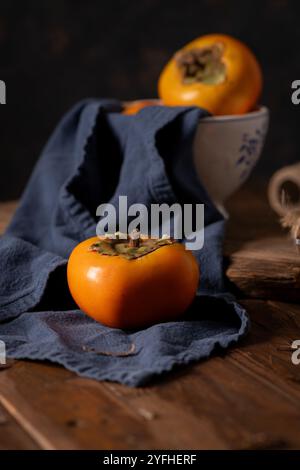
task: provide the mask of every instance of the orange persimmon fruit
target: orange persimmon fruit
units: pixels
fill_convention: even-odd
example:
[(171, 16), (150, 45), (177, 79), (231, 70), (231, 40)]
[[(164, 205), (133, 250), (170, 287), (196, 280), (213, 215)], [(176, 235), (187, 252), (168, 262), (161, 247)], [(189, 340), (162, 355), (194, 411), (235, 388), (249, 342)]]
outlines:
[(197, 38), (185, 46), (175, 54), (167, 64), (160, 75), (158, 84), (159, 96), (166, 106), (198, 106), (204, 108), (214, 115), (221, 115), (242, 114), (252, 111), (255, 107), (262, 91), (262, 73), (259, 63), (250, 49), (242, 42), (230, 36), (221, 34), (211, 34)]
[(161, 105), (161, 104), (160, 100), (154, 99), (152, 99), (147, 100), (139, 100), (127, 102), (124, 103), (123, 108), (122, 114), (128, 115), (132, 115), (136, 114), (142, 109), (149, 106), (154, 106)]
[(70, 256), (67, 269), (68, 284), (72, 296), (81, 310), (97, 321), (111, 327), (128, 329), (139, 328), (160, 322), (171, 321), (182, 315), (192, 302), (195, 296), (199, 281), (199, 269), (194, 255), (181, 244), (169, 239), (153, 239), (145, 237), (140, 237), (138, 243), (129, 237), (127, 240), (93, 237), (82, 242), (75, 247)]

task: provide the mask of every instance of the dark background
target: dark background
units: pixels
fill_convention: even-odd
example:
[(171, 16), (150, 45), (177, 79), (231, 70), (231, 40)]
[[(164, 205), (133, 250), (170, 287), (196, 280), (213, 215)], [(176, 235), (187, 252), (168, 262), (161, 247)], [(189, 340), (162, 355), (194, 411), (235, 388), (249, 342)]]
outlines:
[(113, 0), (109, 1), (91, 0), (82, 1), (70, 0), (0, 0), (0, 78), (7, 83), (7, 104), (0, 106), (1, 145), (0, 150), (0, 200), (19, 197), (41, 149), (60, 116), (76, 101), (88, 96), (115, 97), (126, 100), (144, 97), (156, 97), (156, 82), (161, 69), (173, 52), (197, 36), (213, 32), (221, 32), (233, 35), (244, 41), (254, 50), (262, 65), (265, 79), (263, 96), (261, 102), (271, 109), (271, 126), (263, 156), (254, 173), (254, 178), (267, 180), (274, 170), (283, 165), (299, 159), (300, 108), (291, 104), (291, 82), (295, 79), (300, 79), (300, 2), (279, 0), (260, 1), (246, 0), (241, 1), (221, 0)]

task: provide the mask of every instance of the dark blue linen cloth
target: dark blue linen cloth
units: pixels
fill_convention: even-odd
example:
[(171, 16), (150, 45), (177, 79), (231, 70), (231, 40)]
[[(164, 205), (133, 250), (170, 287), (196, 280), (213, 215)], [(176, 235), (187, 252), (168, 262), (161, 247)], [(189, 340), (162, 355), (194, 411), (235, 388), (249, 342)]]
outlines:
[[(225, 290), (222, 262), (222, 248), (224, 229), (223, 217), (212, 204), (195, 173), (192, 158), (193, 137), (199, 120), (208, 113), (198, 108), (173, 108), (158, 106), (146, 108), (134, 116), (125, 116), (119, 113), (120, 105), (117, 101), (91, 99), (79, 103), (61, 120), (42, 153), (24, 193), (19, 207), (7, 231), (0, 241), (0, 340), (5, 341), (8, 357), (54, 361), (81, 375), (100, 380), (110, 380), (136, 386), (144, 384), (157, 375), (170, 370), (175, 366), (208, 357), (217, 347), (226, 348), (240, 339), (248, 331), (249, 321), (246, 312)], [(78, 309), (71, 299), (66, 282), (66, 260), (77, 243), (95, 234), (97, 205), (106, 202), (118, 205), (118, 195), (128, 195), (128, 205), (137, 202), (149, 205), (153, 203), (205, 203), (205, 247), (194, 254), (201, 266), (201, 283), (198, 294), (192, 306), (181, 321), (158, 324), (138, 331), (123, 331), (102, 326), (88, 317)], [(118, 355), (131, 350), (133, 344), (136, 350), (128, 356)], [(115, 356), (101, 353), (116, 352)]]

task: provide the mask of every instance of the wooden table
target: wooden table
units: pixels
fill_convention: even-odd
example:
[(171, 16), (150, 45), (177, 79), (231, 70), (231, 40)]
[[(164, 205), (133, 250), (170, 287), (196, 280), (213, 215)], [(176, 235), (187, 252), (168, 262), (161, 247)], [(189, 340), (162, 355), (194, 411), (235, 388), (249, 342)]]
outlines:
[[(9, 368), (0, 370), (0, 449), (238, 449), (273, 449), (300, 448), (300, 367), (291, 363), (291, 342), (300, 338), (300, 306), (282, 301), (300, 298), (297, 290), (299, 261), (293, 245), (280, 230), (275, 218), (269, 209), (264, 196), (257, 196), (245, 189), (228, 205), (232, 214), (225, 248), (229, 262), (228, 273), (234, 289), (243, 297), (241, 303), (247, 308), (252, 320), (252, 332), (237, 347), (203, 362), (179, 369), (158, 380), (150, 386), (134, 389), (112, 383), (84, 379), (60, 367), (47, 363), (16, 361)], [(15, 203), (2, 203), (0, 207), (0, 226), (2, 231), (15, 208)]]

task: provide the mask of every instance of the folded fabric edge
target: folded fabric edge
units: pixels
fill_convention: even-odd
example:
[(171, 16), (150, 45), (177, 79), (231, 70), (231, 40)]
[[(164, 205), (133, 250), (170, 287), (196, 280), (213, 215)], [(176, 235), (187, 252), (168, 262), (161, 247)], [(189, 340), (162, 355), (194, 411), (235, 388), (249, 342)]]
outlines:
[[(220, 340), (216, 339), (208, 340), (205, 345), (205, 349), (181, 352), (170, 361), (170, 358), (165, 358), (159, 363), (155, 363), (153, 370), (144, 370), (140, 372), (127, 371), (117, 372), (111, 370), (102, 372), (98, 367), (88, 365), (85, 363), (78, 367), (78, 352), (69, 353), (60, 348), (54, 353), (49, 354), (49, 350), (46, 345), (37, 349), (36, 346), (28, 349), (28, 344), (26, 344), (26, 353), (22, 353), (19, 346), (13, 347), (8, 346), (7, 357), (15, 359), (25, 359), (41, 361), (46, 360), (52, 363), (60, 365), (82, 377), (104, 381), (116, 382), (127, 385), (131, 387), (139, 387), (147, 385), (150, 381), (164, 373), (170, 372), (181, 365), (186, 365), (207, 358), (219, 347), (224, 349), (236, 343), (247, 334), (250, 328), (250, 321), (245, 309), (236, 302), (229, 300), (226, 295), (222, 298), (227, 304), (231, 304), (241, 322), (238, 332), (230, 335)], [(217, 295), (218, 299), (222, 296)]]
[(42, 297), (46, 287), (48, 280), (50, 276), (57, 268), (66, 264), (66, 260), (64, 260), (55, 256), (45, 270), (41, 273), (36, 285), (25, 294), (7, 303), (0, 305), (0, 325), (1, 321), (14, 318), (19, 316), (29, 310), (33, 308), (38, 304)]

